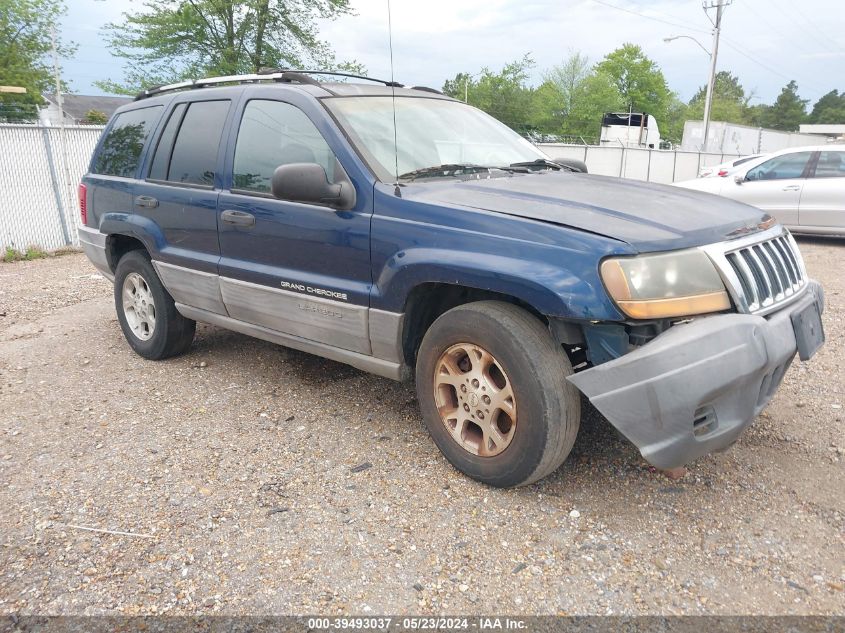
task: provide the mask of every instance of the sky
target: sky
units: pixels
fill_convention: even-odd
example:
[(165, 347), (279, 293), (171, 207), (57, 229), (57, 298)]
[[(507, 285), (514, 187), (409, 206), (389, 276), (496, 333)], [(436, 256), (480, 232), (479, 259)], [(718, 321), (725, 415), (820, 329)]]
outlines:
[[(637, 44), (662, 68), (670, 87), (686, 102), (708, 81), (709, 55), (691, 39), (678, 39), (666, 44), (664, 38), (677, 35), (693, 36), (709, 51), (712, 46), (711, 26), (699, 0), (391, 0), (395, 79), (401, 83), (441, 88), (444, 81), (460, 72), (476, 73), (485, 66), (495, 71), (528, 52), (536, 62), (530, 82), (540, 83), (544, 70), (564, 60), (571, 51), (579, 51), (595, 62), (626, 41)], [(734, 0), (724, 14), (717, 69), (732, 71), (755, 97), (752, 103), (772, 103), (789, 79), (797, 80), (801, 96), (812, 103), (834, 88), (845, 92), (845, 14), (841, 0)], [(73, 91), (82, 94), (103, 94), (92, 82), (101, 78), (122, 79), (122, 60), (111, 55), (103, 40), (101, 26), (120, 19), (122, 12), (142, 6), (139, 0), (67, 0), (68, 12), (61, 32), (79, 45), (75, 58), (63, 61), (63, 72)], [(370, 76), (390, 78), (387, 0), (350, 0), (356, 14), (320, 23), (321, 37), (332, 45), (339, 60), (355, 60), (364, 64)]]

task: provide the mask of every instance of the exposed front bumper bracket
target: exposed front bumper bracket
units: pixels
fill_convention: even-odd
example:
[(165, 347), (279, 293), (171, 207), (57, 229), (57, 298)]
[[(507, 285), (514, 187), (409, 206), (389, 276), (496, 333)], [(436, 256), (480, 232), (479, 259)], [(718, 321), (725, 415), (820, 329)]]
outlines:
[(787, 308), (766, 317), (743, 314), (717, 315), (674, 326), (647, 344), (620, 358), (570, 376), (569, 380), (583, 392), (603, 415), (639, 449), (646, 460), (660, 468), (673, 468), (687, 463), (705, 454), (728, 447), (771, 400), (796, 352), (796, 339), (791, 316), (816, 301), (821, 311), (824, 304), (822, 288), (811, 280), (804, 295)]

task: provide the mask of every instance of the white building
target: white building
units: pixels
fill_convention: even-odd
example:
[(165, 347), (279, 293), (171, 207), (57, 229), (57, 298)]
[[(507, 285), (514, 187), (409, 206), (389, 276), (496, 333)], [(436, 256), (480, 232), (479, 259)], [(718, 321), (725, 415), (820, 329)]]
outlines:
[(841, 124), (801, 124), (799, 129), (801, 133), (818, 135), (827, 137), (828, 141), (845, 141), (845, 123)]
[(108, 119), (118, 107), (131, 102), (131, 98), (123, 97), (79, 95), (62, 93), (62, 106), (63, 113), (60, 112), (56, 95), (52, 93), (42, 95), (47, 104), (39, 113), (39, 121), (42, 125), (59, 126), (62, 122), (66, 125), (78, 125), (88, 123), (87, 118), (88, 113), (92, 111), (102, 112)]

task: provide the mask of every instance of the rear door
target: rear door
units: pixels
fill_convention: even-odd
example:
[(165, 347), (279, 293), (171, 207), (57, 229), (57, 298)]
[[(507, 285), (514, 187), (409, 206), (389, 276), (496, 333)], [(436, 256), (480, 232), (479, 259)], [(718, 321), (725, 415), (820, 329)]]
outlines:
[(845, 149), (831, 149), (821, 151), (813, 173), (806, 181), (801, 198), (799, 219), (801, 227), (839, 228), (845, 231)]
[(748, 170), (742, 183), (738, 184), (731, 179), (722, 187), (722, 195), (753, 205), (775, 217), (779, 222), (788, 226), (797, 226), (799, 222), (799, 208), (802, 192), (809, 170), (810, 162), (814, 153), (810, 151), (783, 154), (772, 158)]
[(84, 181), (88, 189), (89, 204), (88, 223), (97, 229), (105, 214), (128, 214), (133, 212), (133, 193), (137, 187), (137, 180), (142, 152), (152, 132), (162, 115), (163, 105), (154, 105), (121, 112), (115, 117), (99, 145)]
[(225, 314), (217, 278), (220, 253), (217, 232), (217, 200), (220, 189), (219, 165), (223, 162), (222, 134), (231, 106), (231, 100), (210, 97), (188, 102), (183, 99), (171, 105), (149, 164), (146, 180), (138, 189), (134, 198), (135, 212), (154, 223), (160, 240), (154, 259), (156, 270), (176, 302), (218, 313)]
[[(277, 331), (348, 350), (369, 354), (368, 306), (371, 283), (370, 250), (371, 188), (360, 187), (361, 179), (338, 161), (340, 141), (322, 107), (297, 95), (277, 90), (253, 92), (254, 98), (245, 98), (236, 112), (227, 164), (228, 188), (221, 193), (218, 206), (221, 289), (226, 309), (231, 317)], [(335, 181), (343, 170), (356, 185), (357, 201), (353, 210), (339, 211), (326, 206), (275, 199), (270, 192), (270, 181), (277, 166), (294, 163), (317, 163), (323, 167), (329, 181)]]

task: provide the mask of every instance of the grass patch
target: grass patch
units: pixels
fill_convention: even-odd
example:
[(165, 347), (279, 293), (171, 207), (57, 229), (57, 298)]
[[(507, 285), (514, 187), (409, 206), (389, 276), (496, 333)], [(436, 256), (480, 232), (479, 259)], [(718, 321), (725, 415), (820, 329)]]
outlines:
[(8, 263), (22, 261), (29, 261), (79, 252), (78, 250), (71, 247), (65, 247), (52, 251), (48, 251), (36, 246), (28, 246), (25, 251), (20, 251), (8, 245), (0, 260), (0, 262)]

